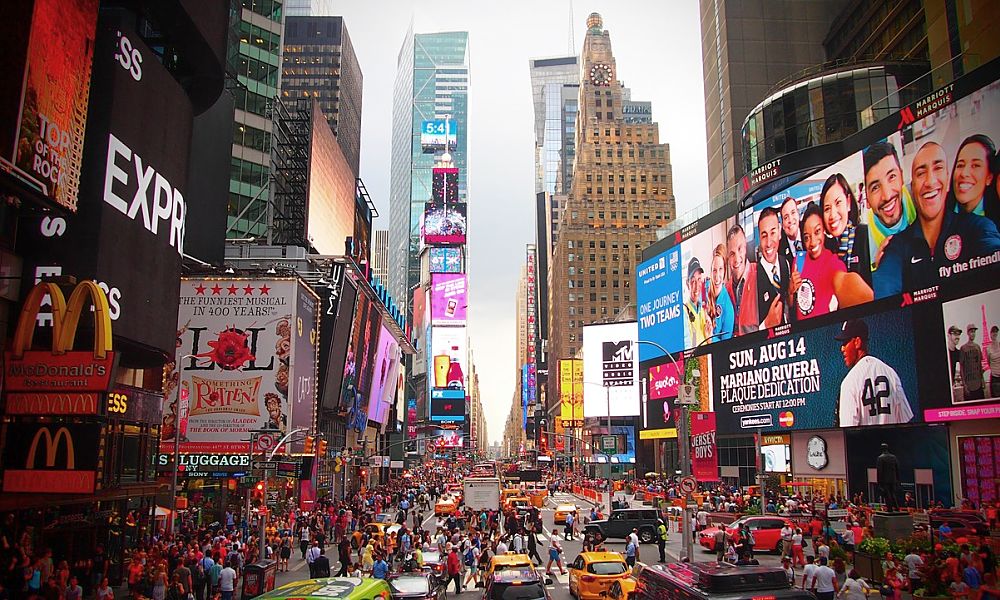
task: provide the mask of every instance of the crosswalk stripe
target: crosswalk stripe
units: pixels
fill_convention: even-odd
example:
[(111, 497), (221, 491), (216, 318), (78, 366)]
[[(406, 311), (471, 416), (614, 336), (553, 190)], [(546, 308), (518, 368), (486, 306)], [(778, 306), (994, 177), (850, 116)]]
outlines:
[(536, 536), (539, 542), (545, 542), (549, 539), (543, 534), (537, 534)]

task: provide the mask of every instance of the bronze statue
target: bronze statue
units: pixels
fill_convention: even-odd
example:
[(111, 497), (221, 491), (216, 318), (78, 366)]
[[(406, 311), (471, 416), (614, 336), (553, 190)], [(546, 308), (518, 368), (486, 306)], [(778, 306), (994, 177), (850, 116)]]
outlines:
[(889, 446), (885, 443), (881, 443), (881, 453), (877, 460), (877, 481), (879, 490), (886, 507), (887, 511), (892, 512), (898, 511), (897, 490), (899, 483), (899, 465), (897, 457), (889, 451)]

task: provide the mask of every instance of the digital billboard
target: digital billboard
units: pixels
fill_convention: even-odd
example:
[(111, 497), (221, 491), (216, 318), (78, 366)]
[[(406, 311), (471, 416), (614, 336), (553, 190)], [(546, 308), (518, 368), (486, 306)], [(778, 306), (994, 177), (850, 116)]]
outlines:
[(457, 145), (457, 122), (454, 120), (440, 120), (422, 120), (420, 137), (422, 153), (433, 153), (444, 151), (446, 147), (453, 148)]
[(432, 327), (431, 332), (431, 357), (433, 377), (429, 379), (433, 388), (465, 389), (465, 380), (467, 352), (466, 327)]
[(388, 416), (390, 406), (395, 395), (400, 362), (399, 345), (394, 336), (384, 324), (380, 326), (373, 368), (374, 368), (368, 403), (368, 416), (370, 420), (384, 425)]
[(431, 302), (432, 325), (466, 325), (468, 299), (467, 294), (467, 276), (463, 274), (432, 274), (430, 288)]
[[(749, 307), (732, 302), (733, 285), (740, 291), (753, 287), (753, 272), (737, 261), (740, 255), (730, 256), (729, 245), (736, 251), (737, 240), (728, 238), (735, 220), (716, 213), (699, 222), (702, 228), (679, 236), (680, 241), (661, 250), (640, 263), (637, 270), (637, 306), (640, 337), (673, 353), (696, 347), (708, 341), (727, 340), (737, 332), (741, 314), (746, 321)], [(651, 344), (640, 344), (639, 353), (642, 361), (663, 356), (663, 351)]]
[(560, 406), (560, 417), (563, 427), (582, 427), (584, 418), (582, 398), (582, 390), (576, 390), (582, 387), (582, 361), (578, 359), (560, 359), (559, 364), (559, 384)]
[(733, 344), (712, 353), (712, 373), (714, 389), (714, 406), (720, 430), (726, 433), (782, 429), (817, 429), (837, 427), (864, 427), (919, 422), (917, 361), (914, 349), (912, 309), (901, 309), (848, 320), (751, 344)]
[(676, 399), (682, 378), (677, 369), (684, 369), (683, 381), (694, 385), (695, 396), (699, 403), (694, 409), (705, 412), (712, 410), (711, 386), (711, 361), (708, 354), (686, 358), (680, 357), (677, 366), (667, 358), (657, 359), (663, 361), (639, 372), (646, 372), (647, 400), (642, 405), (641, 426), (639, 434), (640, 439), (660, 439), (677, 437), (677, 410)]
[(443, 205), (437, 205), (433, 203), (426, 203), (421, 228), (423, 240), (426, 245), (460, 245), (466, 243), (467, 229), (467, 222), (466, 203)]
[(636, 350), (638, 335), (638, 327), (636, 322), (588, 325), (583, 327), (583, 409), (585, 418), (605, 416), (639, 416), (638, 356)]
[(377, 349), (377, 338), (381, 325), (381, 314), (371, 299), (359, 292), (358, 301), (345, 363), (342, 387), (341, 406), (348, 414), (348, 427), (358, 431), (363, 431), (367, 425), (369, 399), (374, 371), (375, 356)]
[(432, 200), (438, 204), (454, 203), (459, 202), (459, 172), (458, 168), (432, 168)]
[[(7, 22), (0, 44), (4, 58), (4, 84), (0, 86), (0, 119), (9, 129), (0, 133), (0, 169), (9, 170), (19, 179), (62, 208), (76, 211), (80, 182), (83, 140), (87, 119), (99, 0), (35, 0), (31, 2), (18, 2), (6, 7), (4, 17)], [(115, 58), (126, 72), (130, 71), (134, 59), (128, 37), (122, 36), (124, 42)], [(30, 22), (29, 29), (18, 26)]]
[[(310, 395), (312, 383), (298, 381), (297, 373), (310, 374), (315, 365), (315, 355), (308, 350), (302, 359), (306, 364), (297, 370), (297, 354), (306, 344), (296, 344), (292, 336), (298, 332), (297, 294), (310, 294), (294, 279), (237, 279), (229, 280), (185, 278), (180, 283), (180, 309), (178, 315), (176, 360), (181, 363), (180, 368), (169, 365), (165, 398), (164, 422), (168, 431), (175, 428), (179, 389), (182, 407), (186, 403), (187, 426), (180, 443), (181, 452), (246, 453), (250, 431), (260, 429), (288, 432), (296, 418), (290, 398), (296, 398), (302, 385), (304, 398)], [(304, 422), (311, 421), (313, 405), (303, 400)], [(307, 322), (316, 315), (303, 315), (303, 333), (308, 336)]]
[[(636, 462), (635, 449), (635, 427), (629, 426), (612, 425), (610, 434), (616, 438), (616, 451), (608, 455), (612, 464), (631, 464)], [(605, 462), (605, 455), (596, 453), (601, 446), (603, 436), (608, 434), (607, 425), (593, 429), (590, 441), (592, 454), (591, 462)]]
[[(309, 156), (307, 234), (309, 242), (320, 254), (345, 255), (346, 239), (354, 238), (356, 231), (362, 235), (367, 229), (363, 221), (356, 225), (356, 179), (350, 166), (318, 103), (314, 100), (311, 117), (311, 134)], [(360, 246), (367, 243), (367, 239), (358, 239), (355, 259), (365, 250)]]
[[(290, 397), (292, 429), (301, 428), (312, 430), (316, 427), (317, 393), (317, 368), (319, 337), (319, 298), (308, 286), (300, 286), (296, 301), (296, 308), (292, 340), (294, 361), (288, 372), (289, 377), (294, 383), (294, 395)], [(292, 444), (292, 452), (302, 451), (304, 441), (297, 441)]]
[(345, 276), (343, 264), (331, 274), (332, 285), (325, 290), (319, 288), (325, 294), (321, 312), (320, 345), (319, 396), (325, 409), (338, 410), (341, 403), (344, 368), (350, 343), (358, 291), (356, 285), (351, 278)]
[(437, 273), (464, 273), (462, 255), (462, 249), (459, 247), (433, 247), (428, 250), (429, 256), (429, 269), (432, 274)]
[(465, 419), (465, 406), (466, 398), (464, 390), (456, 389), (444, 389), (436, 388), (431, 390), (431, 403), (430, 420), (436, 422), (463, 422)]

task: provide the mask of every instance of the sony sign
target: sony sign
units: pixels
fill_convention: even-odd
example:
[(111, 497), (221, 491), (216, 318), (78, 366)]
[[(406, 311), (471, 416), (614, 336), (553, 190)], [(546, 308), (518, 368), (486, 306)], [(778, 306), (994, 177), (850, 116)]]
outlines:
[[(109, 135), (103, 195), (103, 200), (133, 221), (141, 217), (142, 226), (154, 235), (167, 237), (169, 243), (179, 254), (183, 254), (183, 239), (186, 207), (182, 193), (150, 165), (144, 163), (142, 158), (111, 132)], [(119, 190), (114, 189), (116, 182), (120, 184)], [(121, 168), (127, 164), (129, 169)]]

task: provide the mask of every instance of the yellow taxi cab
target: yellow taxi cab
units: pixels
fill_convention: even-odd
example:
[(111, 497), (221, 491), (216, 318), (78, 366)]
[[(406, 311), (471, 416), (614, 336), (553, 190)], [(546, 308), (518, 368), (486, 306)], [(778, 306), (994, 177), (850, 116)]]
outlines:
[(455, 512), (457, 505), (457, 501), (451, 497), (447, 496), (443, 496), (436, 502), (434, 509), (434, 514), (437, 516), (449, 515)]
[(505, 510), (522, 508), (526, 509), (531, 507), (530, 499), (524, 496), (511, 496), (506, 501), (504, 506)]
[(614, 552), (583, 552), (569, 566), (569, 594), (578, 600), (597, 599), (604, 597), (614, 582), (626, 578), (630, 575), (630, 570), (622, 555)]
[(575, 511), (579, 511), (577, 506), (570, 504), (561, 504), (556, 507), (554, 514), (554, 523), (558, 525), (564, 525), (569, 514)]
[[(635, 591), (637, 584), (637, 578), (630, 576), (620, 579), (614, 581), (609, 588), (607, 595), (611, 600), (629, 600), (631, 594)], [(641, 567), (636, 567), (640, 569)]]
[(519, 488), (505, 488), (501, 490), (501, 505), (506, 507), (506, 502), (509, 498), (523, 495), (522, 494)]
[(534, 568), (534, 564), (529, 556), (525, 554), (518, 554), (511, 552), (493, 556), (490, 560), (486, 574), (487, 580), (497, 572), (525, 569), (526, 568)]
[(365, 525), (364, 529), (364, 533), (368, 534), (370, 538), (380, 543), (383, 543), (386, 535), (390, 535), (394, 532), (398, 534), (402, 527), (400, 524), (389, 522), (378, 522)]

